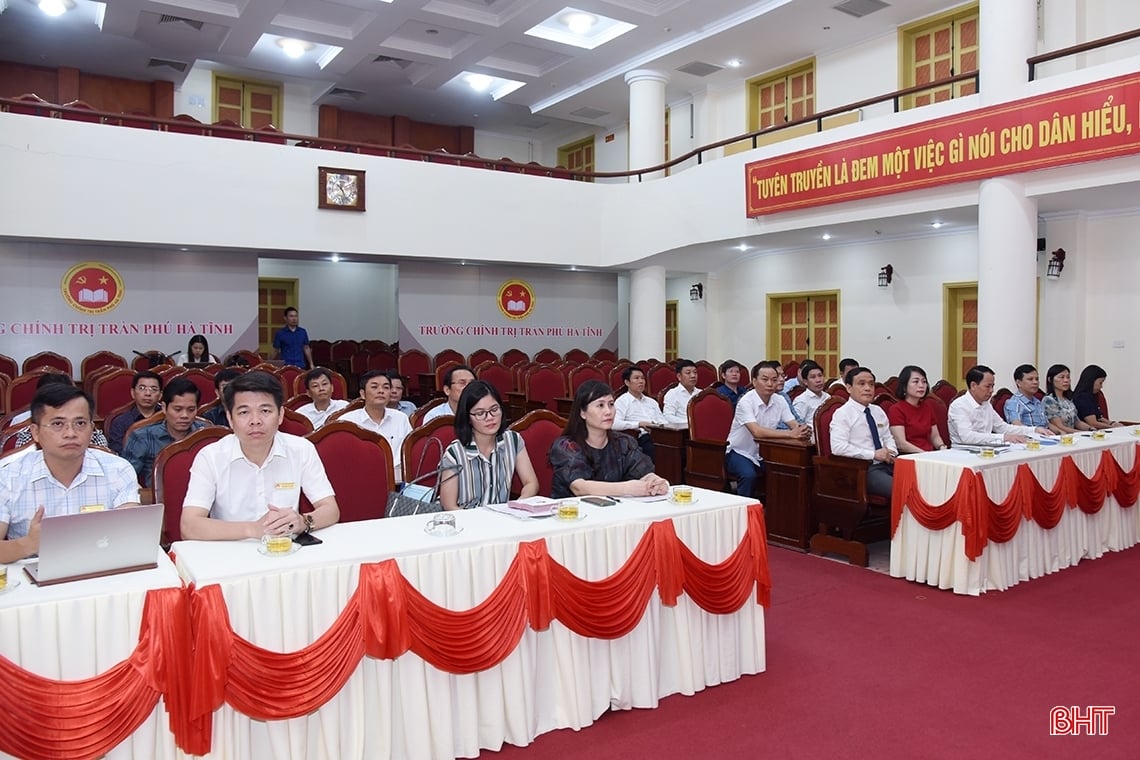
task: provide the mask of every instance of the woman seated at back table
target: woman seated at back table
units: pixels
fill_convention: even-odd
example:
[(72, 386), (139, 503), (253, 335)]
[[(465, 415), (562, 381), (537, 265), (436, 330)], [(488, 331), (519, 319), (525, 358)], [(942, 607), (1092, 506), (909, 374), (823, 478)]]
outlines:
[(1116, 427), (1121, 427), (1122, 423), (1106, 419), (1101, 413), (1097, 397), (1101, 390), (1108, 373), (1099, 365), (1089, 365), (1083, 370), (1073, 391), (1072, 399), (1077, 411), (1077, 417), (1092, 429), (1106, 429)]
[(613, 391), (603, 381), (591, 380), (581, 385), (575, 395), (563, 435), (554, 441), (549, 452), (549, 459), (553, 469), (552, 498), (589, 495), (614, 496), (640, 496), (663, 495), (669, 492), (669, 482), (654, 473), (653, 462), (642, 453), (636, 441), (628, 434), (611, 432), (615, 414)]
[(949, 448), (941, 438), (936, 422), (934, 406), (928, 400), (928, 380), (924, 369), (914, 365), (906, 365), (900, 371), (895, 394), (901, 401), (891, 405), (887, 412), (891, 434), (894, 438), (900, 453), (918, 453)]
[(1049, 428), (1054, 432), (1060, 434), (1069, 434), (1093, 429), (1088, 425), (1079, 419), (1071, 390), (1071, 377), (1069, 367), (1056, 363), (1048, 369), (1046, 376), (1046, 394), (1043, 401)]
[(473, 381), (465, 387), (458, 401), (454, 424), (456, 439), (446, 449), (441, 460), (441, 467), (456, 466), (460, 468), (440, 475), (440, 501), (445, 510), (467, 509), (488, 504), (502, 504), (508, 501), (513, 476), (517, 474), (522, 484), (520, 498), (535, 496), (538, 491), (538, 479), (520, 434), (508, 429), (502, 401), (494, 387), (484, 381)]

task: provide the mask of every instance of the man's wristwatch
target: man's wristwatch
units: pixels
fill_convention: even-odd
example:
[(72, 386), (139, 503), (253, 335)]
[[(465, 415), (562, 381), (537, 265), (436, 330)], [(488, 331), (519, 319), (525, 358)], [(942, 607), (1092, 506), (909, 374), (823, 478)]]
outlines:
[(314, 528), (314, 521), (313, 514), (310, 512), (302, 515), (305, 525), (304, 533), (311, 533)]

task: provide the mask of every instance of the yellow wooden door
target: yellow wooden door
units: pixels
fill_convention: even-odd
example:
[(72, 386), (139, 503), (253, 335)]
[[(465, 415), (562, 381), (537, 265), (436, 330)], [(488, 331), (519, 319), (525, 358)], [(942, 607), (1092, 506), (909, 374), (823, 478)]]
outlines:
[[(931, 23), (918, 26), (905, 32), (904, 59), (910, 63), (904, 77), (905, 86), (928, 84), (954, 75), (978, 69), (979, 23), (978, 11), (975, 7), (951, 16), (944, 16)], [(977, 93), (975, 82), (966, 82), (925, 91), (908, 98), (903, 107), (916, 107)]]
[(270, 125), (281, 130), (281, 86), (273, 83), (256, 82), (215, 75), (214, 85), (215, 97), (215, 121), (228, 120), (248, 129), (256, 129)]
[(677, 359), (679, 350), (678, 333), (678, 302), (675, 300), (666, 301), (665, 308), (665, 352), (664, 361), (671, 362)]
[(977, 348), (978, 344), (978, 292), (976, 283), (953, 283), (944, 286), (945, 336), (944, 344), (945, 350), (943, 369), (943, 376), (957, 386), (962, 386), (966, 371), (978, 363)]
[[(594, 138), (592, 137), (578, 142), (558, 148), (559, 165), (574, 171), (591, 172), (595, 171), (594, 154)], [(593, 181), (588, 178), (584, 181)]]
[(785, 364), (810, 358), (819, 363), (827, 377), (838, 376), (839, 346), (839, 312), (837, 291), (770, 296), (768, 313), (769, 335), (768, 343), (769, 347), (768, 356)]
[(272, 357), (274, 350), (272, 346), (273, 334), (284, 325), (284, 309), (290, 306), (298, 307), (298, 280), (282, 278), (258, 278), (258, 321), (259, 351), (263, 356)]

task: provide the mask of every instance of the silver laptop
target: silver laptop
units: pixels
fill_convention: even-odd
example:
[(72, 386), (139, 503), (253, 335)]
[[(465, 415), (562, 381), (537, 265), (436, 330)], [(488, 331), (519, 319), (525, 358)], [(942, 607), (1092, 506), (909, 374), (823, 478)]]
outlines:
[(47, 518), (41, 522), (39, 561), (25, 566), (25, 572), (34, 584), (43, 586), (157, 567), (157, 557), (164, 510), (162, 503)]

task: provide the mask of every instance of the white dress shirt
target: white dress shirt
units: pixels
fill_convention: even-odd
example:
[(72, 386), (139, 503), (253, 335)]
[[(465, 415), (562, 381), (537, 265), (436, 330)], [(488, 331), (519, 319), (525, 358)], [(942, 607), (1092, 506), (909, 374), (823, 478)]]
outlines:
[(759, 446), (747, 424), (754, 423), (765, 428), (776, 429), (781, 422), (791, 425), (796, 422), (788, 403), (779, 393), (773, 393), (765, 405), (754, 388), (741, 397), (736, 407), (728, 438), (728, 448), (758, 464), (762, 463), (759, 454)]
[(454, 415), (454, 411), (451, 407), (449, 402), (445, 402), (434, 407), (425, 414), (420, 425), (424, 425), (442, 416), (450, 416)]
[[(644, 421), (656, 424), (665, 424), (665, 418), (655, 399), (643, 394), (637, 399), (632, 393), (628, 392), (618, 397), (615, 402), (615, 417), (613, 425), (613, 430), (627, 430), (639, 428), (639, 422)], [(641, 429), (639, 434), (648, 434), (647, 430)]]
[(691, 393), (679, 384), (667, 392), (663, 400), (663, 413), (666, 422), (673, 423), (688, 424), (687, 409), (689, 402), (700, 392), (699, 388), (694, 387)]
[(872, 418), (875, 424), (881, 446), (898, 455), (898, 449), (889, 429), (889, 423), (885, 412), (876, 404), (865, 406), (853, 399), (849, 399), (833, 414), (830, 425), (831, 451), (835, 455), (874, 461), (876, 449), (866, 417), (866, 410), (870, 409)]
[[(396, 482), (402, 482), (402, 462), (401, 453), (404, 440), (412, 430), (408, 416), (398, 410), (386, 408), (384, 416), (379, 422), (373, 421), (366, 408), (360, 408), (346, 413), (337, 420), (352, 422), (363, 428), (378, 433), (389, 441), (394, 463), (394, 473)], [(441, 405), (446, 408), (447, 404)]]
[(796, 397), (793, 402), (793, 411), (805, 424), (812, 427), (812, 432), (813, 440), (815, 435), (813, 422), (816, 409), (829, 399), (831, 395), (822, 390), (819, 396), (809, 390), (805, 390)]
[(244, 456), (237, 435), (229, 435), (204, 447), (195, 457), (190, 469), (190, 479), (183, 506), (207, 509), (212, 518), (228, 521), (256, 521), (264, 515), (269, 506), (297, 510), (302, 491), (313, 504), (334, 494), (314, 445), (306, 439), (277, 431), (269, 453), (263, 465), (256, 465)]
[(308, 418), (312, 423), (315, 430), (321, 428), (328, 420), (331, 415), (347, 407), (350, 402), (340, 399), (330, 399), (328, 407), (324, 410), (318, 410), (314, 403), (305, 404), (296, 411)]
[(1005, 422), (988, 401), (979, 404), (968, 391), (952, 401), (949, 407), (948, 418), (950, 436), (952, 444), (990, 445), (1004, 442), (1004, 434), (1008, 432), (1023, 433), (1030, 429), (1021, 426), (1015, 427)]

